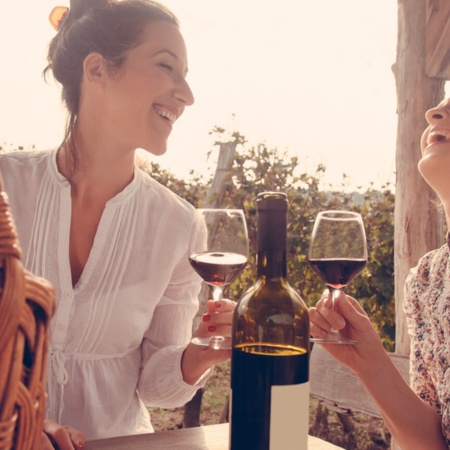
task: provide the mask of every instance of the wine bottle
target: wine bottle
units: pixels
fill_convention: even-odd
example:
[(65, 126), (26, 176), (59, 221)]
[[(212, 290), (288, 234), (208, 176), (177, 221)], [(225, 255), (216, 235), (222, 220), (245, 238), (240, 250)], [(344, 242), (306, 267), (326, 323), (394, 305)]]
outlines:
[(246, 291), (236, 306), (233, 317), (230, 407), (230, 450), (307, 450), (309, 407), (309, 320), (306, 304), (288, 283), (286, 254), (287, 242), (287, 198), (284, 193), (264, 192), (257, 196), (257, 282)]

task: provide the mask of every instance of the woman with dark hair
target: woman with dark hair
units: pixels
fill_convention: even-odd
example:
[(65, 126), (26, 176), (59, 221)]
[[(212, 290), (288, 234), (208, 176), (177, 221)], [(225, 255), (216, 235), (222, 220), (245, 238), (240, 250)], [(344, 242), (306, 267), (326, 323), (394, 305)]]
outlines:
[[(354, 345), (323, 344), (330, 354), (347, 366), (358, 376), (379, 407), (388, 428), (402, 449), (427, 450), (444, 450), (450, 446), (450, 279), (450, 237), (447, 243), (423, 256), (416, 267), (412, 269), (405, 283), (404, 305), (411, 342), (410, 365), (410, 387), (403, 379), (391, 361), (367, 315), (354, 298), (341, 294), (334, 305), (327, 290), (314, 308), (310, 308), (311, 334), (315, 337), (324, 337), (332, 329), (340, 329), (343, 334), (359, 342)], [(437, 194), (445, 211), (448, 227), (450, 219), (450, 99), (446, 99), (436, 107), (429, 110), (425, 116), (429, 124), (421, 139), (422, 156), (418, 166), (421, 175)]]
[[(188, 263), (188, 244), (191, 238), (204, 239), (203, 228), (194, 208), (139, 169), (135, 161), (135, 150), (141, 148), (155, 155), (164, 154), (173, 124), (194, 99), (185, 77), (188, 71), (186, 48), (175, 16), (161, 4), (147, 0), (73, 0), (69, 10), (58, 6), (50, 17), (58, 32), (49, 45), (47, 75), (51, 72), (62, 87), (62, 97), (69, 112), (65, 139), (57, 151), (15, 152), (0, 155), (0, 169), (16, 220), (26, 268), (52, 282), (57, 292), (57, 309), (51, 325), (48, 377), (48, 412), (41, 449), (64, 449), (81, 448), (86, 438), (90, 439), (152, 431), (147, 405), (171, 408), (185, 404), (205, 382), (215, 364), (230, 360), (229, 352), (196, 347), (190, 343), (193, 318), (197, 311), (201, 282)], [(225, 299), (216, 303), (208, 302), (208, 310), (194, 334), (198, 336), (230, 335), (233, 302)]]

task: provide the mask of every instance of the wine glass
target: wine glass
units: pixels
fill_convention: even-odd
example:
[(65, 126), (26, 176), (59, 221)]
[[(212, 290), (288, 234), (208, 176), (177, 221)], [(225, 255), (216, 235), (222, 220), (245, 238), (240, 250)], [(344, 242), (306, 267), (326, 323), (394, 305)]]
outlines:
[[(331, 292), (333, 305), (335, 300), (339, 295), (356, 276), (360, 274), (367, 263), (367, 248), (365, 230), (362, 218), (357, 212), (329, 210), (321, 212), (317, 215), (313, 229), (309, 248), (308, 259), (310, 265), (323, 281)], [(332, 330), (326, 338), (311, 338), (311, 342), (316, 342), (344, 344), (353, 344), (358, 342), (344, 337), (336, 330)]]
[[(192, 266), (199, 275), (211, 288), (214, 302), (222, 299), (224, 290), (246, 266), (248, 259), (249, 245), (247, 227), (243, 209), (213, 209), (201, 208), (197, 210), (203, 217), (206, 230), (205, 240), (191, 239), (189, 253), (189, 260)], [(207, 346), (216, 349), (231, 349), (231, 337), (213, 336), (205, 338), (194, 337), (191, 342), (200, 346)]]

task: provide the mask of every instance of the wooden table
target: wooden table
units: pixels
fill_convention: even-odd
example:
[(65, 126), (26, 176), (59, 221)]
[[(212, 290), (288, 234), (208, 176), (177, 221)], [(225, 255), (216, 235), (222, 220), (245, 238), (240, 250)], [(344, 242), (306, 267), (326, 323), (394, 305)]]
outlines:
[[(85, 450), (168, 450), (228, 450), (229, 432), (229, 424), (219, 424), (179, 430), (129, 436), (118, 437), (89, 441), (85, 445)], [(308, 445), (308, 450), (342, 450), (342, 448), (317, 438), (309, 436)]]

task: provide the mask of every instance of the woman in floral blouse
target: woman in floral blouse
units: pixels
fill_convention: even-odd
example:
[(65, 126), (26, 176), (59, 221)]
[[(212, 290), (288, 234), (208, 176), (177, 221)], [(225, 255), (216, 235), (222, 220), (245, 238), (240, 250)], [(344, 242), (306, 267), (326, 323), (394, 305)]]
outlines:
[[(390, 431), (398, 444), (405, 450), (433, 450), (448, 449), (450, 444), (450, 345), (450, 282), (449, 243), (423, 256), (416, 267), (410, 272), (405, 285), (405, 309), (411, 341), (411, 387), (405, 382), (391, 361), (368, 317), (356, 300), (343, 294), (338, 298), (333, 309), (328, 291), (324, 294), (315, 307), (310, 309), (311, 332), (314, 337), (323, 337), (333, 328), (342, 330), (351, 338), (364, 343), (364, 345), (323, 345), (338, 360), (349, 367), (360, 379), (377, 404)], [(445, 211), (448, 226), (450, 218), (450, 98), (425, 114), (429, 125), (421, 139), (422, 157), (418, 166), (420, 173), (437, 194)]]

